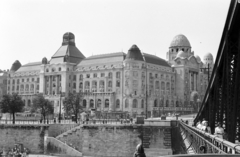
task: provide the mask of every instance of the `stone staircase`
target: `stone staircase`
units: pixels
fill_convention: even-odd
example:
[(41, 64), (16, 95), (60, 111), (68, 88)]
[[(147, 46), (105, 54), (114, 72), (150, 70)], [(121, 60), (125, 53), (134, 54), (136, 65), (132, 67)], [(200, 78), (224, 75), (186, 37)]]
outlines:
[(148, 128), (144, 128), (143, 133), (143, 141), (142, 141), (146, 156), (149, 157), (157, 157), (165, 155), (170, 155), (172, 154), (171, 143), (171, 130), (170, 128), (160, 129), (153, 129), (150, 127)]

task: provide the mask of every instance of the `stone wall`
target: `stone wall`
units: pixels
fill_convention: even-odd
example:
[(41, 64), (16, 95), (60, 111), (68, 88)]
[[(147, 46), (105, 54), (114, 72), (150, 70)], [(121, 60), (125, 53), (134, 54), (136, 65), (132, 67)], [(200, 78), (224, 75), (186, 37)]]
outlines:
[(47, 125), (16, 125), (18, 124), (13, 125), (7, 124), (9, 125), (0, 125), (0, 149), (5, 148), (3, 149), (8, 150), (14, 147), (15, 144), (19, 143), (24, 144), (22, 145), (30, 150), (30, 153), (43, 153), (44, 151), (44, 137), (47, 133), (48, 127)]
[(49, 127), (48, 136), (52, 137), (56, 137), (61, 134), (71, 129), (72, 128), (73, 128), (79, 125), (80, 124), (53, 124), (49, 125)]

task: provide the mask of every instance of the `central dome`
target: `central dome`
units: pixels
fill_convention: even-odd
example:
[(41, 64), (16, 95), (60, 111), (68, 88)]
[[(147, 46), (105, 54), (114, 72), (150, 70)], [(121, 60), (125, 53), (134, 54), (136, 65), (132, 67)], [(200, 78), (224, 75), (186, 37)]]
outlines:
[(181, 34), (180, 34), (176, 36), (175, 36), (172, 41), (170, 45), (170, 47), (191, 47), (191, 46), (187, 38), (185, 38), (187, 37)]

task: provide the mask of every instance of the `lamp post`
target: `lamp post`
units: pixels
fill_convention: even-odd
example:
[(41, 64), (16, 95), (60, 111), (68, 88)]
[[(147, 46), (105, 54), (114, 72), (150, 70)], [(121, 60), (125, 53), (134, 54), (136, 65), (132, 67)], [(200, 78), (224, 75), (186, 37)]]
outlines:
[(59, 115), (59, 124), (61, 121), (61, 86), (59, 87), (60, 97), (60, 102)]
[(200, 99), (197, 99), (197, 112), (199, 112), (199, 107)]

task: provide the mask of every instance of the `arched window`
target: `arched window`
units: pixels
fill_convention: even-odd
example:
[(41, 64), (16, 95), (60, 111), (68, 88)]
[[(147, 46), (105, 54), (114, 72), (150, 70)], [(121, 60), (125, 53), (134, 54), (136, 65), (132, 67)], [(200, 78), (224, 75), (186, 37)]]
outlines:
[(79, 78), (79, 80), (83, 80), (83, 75), (81, 74)]
[(90, 84), (89, 81), (86, 81), (85, 84), (85, 88), (88, 89), (89, 89)]
[(137, 99), (134, 99), (133, 102), (133, 108), (137, 108)]
[(109, 99), (106, 99), (105, 102), (105, 108), (109, 108)]
[(174, 107), (174, 101), (172, 99), (171, 103), (171, 107)]
[(111, 71), (108, 75), (109, 78), (112, 78), (112, 74)]
[(141, 108), (144, 108), (144, 100), (142, 98), (141, 104)]
[(101, 108), (101, 99), (98, 99), (97, 106), (99, 108)]
[(120, 78), (120, 72), (117, 72), (116, 74), (116, 78)]
[(25, 91), (29, 91), (29, 85), (27, 83), (25, 90)]
[(23, 103), (24, 101), (24, 105), (26, 105), (26, 102), (24, 98)]
[(58, 71), (61, 71), (61, 67), (60, 68), (59, 66)]
[(83, 82), (79, 83), (79, 88), (82, 89), (83, 87), (83, 83), (81, 83)]
[(94, 108), (94, 102), (92, 98), (90, 101), (90, 108)]
[(120, 100), (118, 98), (116, 101), (116, 108), (120, 108)]
[(129, 100), (127, 98), (125, 101), (125, 108), (128, 108), (129, 106)]
[(169, 100), (166, 100), (166, 107), (169, 107)]
[(87, 104), (86, 100), (84, 98), (83, 103), (83, 107), (86, 108)]
[(46, 72), (49, 72), (48, 68), (47, 70), (46, 68)]
[(31, 104), (31, 100), (29, 99), (28, 99), (27, 105), (29, 108)]

